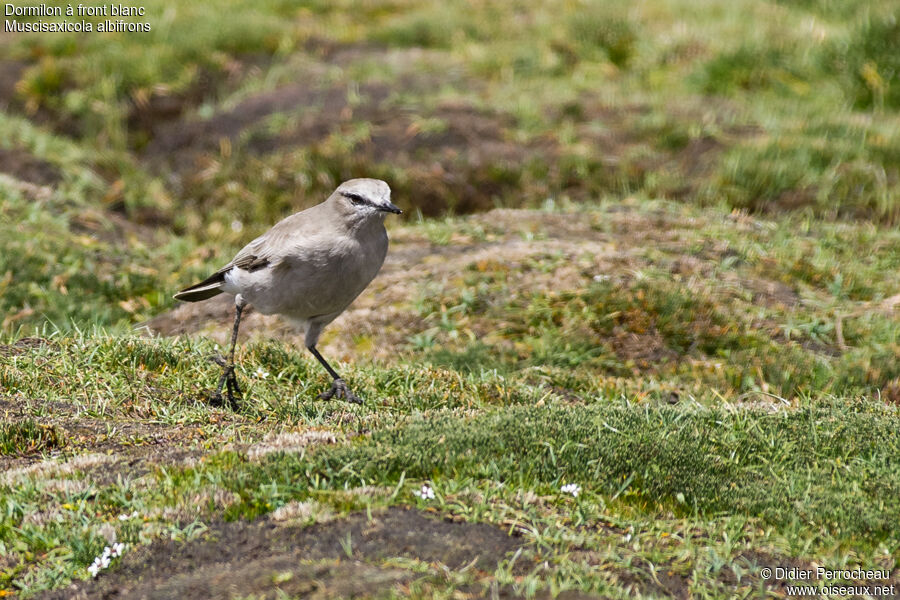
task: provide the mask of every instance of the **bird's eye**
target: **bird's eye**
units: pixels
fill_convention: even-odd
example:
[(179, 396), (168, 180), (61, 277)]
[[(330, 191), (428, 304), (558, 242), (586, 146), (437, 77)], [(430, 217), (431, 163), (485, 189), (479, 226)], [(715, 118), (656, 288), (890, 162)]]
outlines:
[(357, 194), (353, 193), (346, 192), (342, 194), (351, 201), (354, 205), (360, 205), (367, 204), (366, 200), (361, 196)]

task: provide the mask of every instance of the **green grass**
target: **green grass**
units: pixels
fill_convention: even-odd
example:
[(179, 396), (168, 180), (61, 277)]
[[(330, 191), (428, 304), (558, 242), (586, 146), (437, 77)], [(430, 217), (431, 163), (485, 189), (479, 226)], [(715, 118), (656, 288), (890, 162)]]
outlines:
[[(159, 248), (152, 236), (143, 239), (115, 230), (102, 213), (62, 193), (55, 193), (49, 197), (37, 199), (11, 186), (0, 184), (3, 202), (0, 206), (0, 236), (4, 241), (5, 252), (0, 257), (0, 272), (5, 274), (0, 281), (0, 309), (4, 315), (4, 330), (15, 330), (30, 323), (49, 322), (62, 329), (72, 329), (90, 323), (127, 325), (147, 316), (158, 306), (169, 303), (168, 294), (158, 286), (172, 273), (163, 265), (176, 264), (184, 258), (187, 245), (174, 238)], [(127, 255), (119, 254), (114, 248), (125, 241), (130, 247)]]
[(893, 109), (900, 107), (900, 63), (892, 50), (900, 40), (900, 25), (897, 20), (899, 14), (896, 10), (892, 13), (880, 14), (876, 11), (865, 14), (847, 40), (835, 48), (825, 57), (824, 62), (830, 66), (840, 69), (848, 96), (853, 99), (855, 105), (862, 108)]
[[(174, 4), (155, 0), (147, 5), (150, 34), (16, 36), (0, 40), (4, 61), (0, 146), (9, 158), (0, 168), (0, 461), (0, 587), (25, 597), (81, 579), (112, 533), (135, 550), (160, 539), (192, 540), (220, 522), (264, 517), (293, 501), (311, 502), (310, 523), (391, 505), (407, 505), (523, 533), (522, 571), (506, 563), (488, 575), (387, 560), (426, 575), (412, 582), (407, 595), (445, 598), (492, 581), (523, 593), (576, 589), (617, 598), (666, 594), (654, 585), (673, 576), (691, 597), (763, 597), (771, 590), (758, 577), (759, 564), (891, 567), (900, 555), (896, 530), (900, 330), (895, 307), (900, 281), (900, 74), (897, 8), (889, 1), (789, 0), (703, 3), (662, 0), (621, 7), (597, 2), (245, 2)], [(386, 178), (409, 221), (391, 223), (392, 251), (404, 267), (367, 316), (373, 329), (325, 340), (355, 357), (338, 368), (367, 401), (362, 407), (314, 401), (328, 381), (316, 362), (283, 341), (253, 341), (239, 349), (239, 374), (248, 399), (232, 410), (209, 405), (220, 347), (202, 335), (165, 339), (135, 337), (133, 327), (174, 307), (171, 292), (224, 264), (237, 249), (283, 216), (319, 201), (340, 181), (357, 175)], [(337, 442), (259, 456), (253, 453), (280, 433), (334, 432)], [(15, 165), (23, 155), (60, 174), (50, 186), (35, 185)], [(438, 496), (430, 503), (411, 494), (427, 482)], [(577, 499), (559, 492), (566, 482), (583, 486)], [(499, 206), (532, 211), (479, 214)]]
[(473, 479), (495, 481), (516, 488), (551, 492), (566, 482), (590, 482), (591, 492), (605, 499), (616, 497), (645, 514), (674, 512), (677, 516), (709, 517), (726, 514), (753, 514), (764, 522), (788, 529), (798, 527), (822, 530), (824, 540), (834, 536), (851, 544), (896, 545), (898, 541), (885, 491), (895, 488), (898, 467), (893, 426), (896, 413), (875, 403), (809, 405), (789, 413), (763, 413), (630, 405), (514, 407), (470, 418), (444, 413), (403, 422), (402, 426), (380, 431), (360, 443), (296, 460), (284, 456), (269, 460), (249, 479), (243, 473), (228, 487), (246, 497), (245, 503), (232, 508), (237, 514), (265, 500), (282, 496), (265, 488), (274, 482), (295, 494), (299, 473), (320, 486), (396, 485), (402, 476), (420, 480)]
[[(61, 418), (60, 428), (71, 427), (72, 419), (96, 423), (95, 439), (76, 442), (73, 452), (86, 452), (103, 437), (104, 422), (110, 427), (138, 416), (165, 427), (115, 436), (119, 455), (161, 436), (179, 439), (187, 429), (203, 432), (185, 445), (204, 456), (195, 466), (161, 466), (138, 478), (121, 469), (112, 481), (93, 483), (90, 465), (18, 475), (1, 487), (8, 509), (0, 525), (5, 551), (16, 557), (16, 567), (4, 572), (4, 585), (34, 591), (79, 576), (105, 545), (101, 532), (113, 527), (119, 540), (138, 545), (161, 535), (194, 536), (195, 520), (256, 518), (300, 499), (338, 513), (393, 504), (428, 505), (410, 493), (426, 480), (438, 491), (437, 509), (471, 520), (502, 523), (513, 513), (538, 546), (530, 550), (551, 560), (554, 580), (563, 588), (618, 591), (599, 571), (586, 570), (567, 557), (574, 541), (615, 561), (643, 560), (693, 578), (705, 593), (721, 594), (720, 570), (744, 564), (747, 551), (827, 561), (851, 554), (853, 564), (877, 565), (884, 552), (895, 553), (900, 544), (891, 516), (897, 510), (896, 409), (874, 399), (805, 398), (793, 407), (751, 408), (728, 404), (708, 408), (692, 402), (671, 406), (639, 396), (617, 399), (598, 395), (578, 404), (552, 394), (536, 395), (523, 376), (463, 375), (402, 365), (391, 368), (358, 365), (347, 376), (371, 401), (361, 408), (315, 402), (312, 392), (325, 383), (311, 363), (276, 343), (254, 344), (241, 356), (242, 378), (254, 401), (231, 415), (197, 400), (201, 389), (215, 380), (215, 366), (195, 359), (210, 350), (204, 342), (102, 338), (95, 334), (74, 340), (61, 339), (6, 363), (4, 370), (15, 399), (26, 402), (34, 419)], [(328, 427), (342, 436), (338, 444), (251, 459), (250, 445), (268, 431), (303, 430)], [(45, 409), (56, 393), (72, 404), (72, 416), (51, 415)], [(599, 520), (636, 533), (633, 540), (584, 526)], [(583, 487), (577, 501), (559, 493), (561, 485), (575, 482)], [(29, 401), (37, 388), (50, 395), (46, 401)], [(252, 375), (259, 367), (271, 373), (264, 381)], [(709, 552), (720, 555), (718, 567), (708, 563)], [(353, 489), (386, 490), (360, 496)], [(221, 452), (224, 439), (239, 445)], [(660, 547), (659, 536), (675, 538)], [(118, 519), (137, 511), (139, 519)], [(64, 390), (81, 387), (73, 398)], [(355, 419), (335, 419), (349, 411)]]
[[(699, 384), (729, 396), (760, 389), (785, 397), (814, 393), (873, 393), (884, 382), (899, 376), (891, 348), (879, 349), (879, 341), (890, 344), (899, 335), (893, 320), (876, 316), (865, 322), (856, 322), (844, 333), (865, 347), (836, 356), (834, 324), (823, 316), (791, 314), (778, 323), (742, 319), (741, 312), (747, 309), (742, 301), (726, 307), (707, 295), (677, 290), (656, 281), (622, 286), (618, 284), (598, 284), (587, 292), (533, 295), (495, 308), (492, 315), (496, 320), (511, 313), (521, 315), (522, 321), (498, 329), (504, 340), (518, 340), (521, 350), (517, 351), (499, 340), (493, 345), (477, 340), (456, 354), (445, 346), (432, 353), (432, 361), (455, 368), (477, 366), (496, 368), (551, 367), (588, 370), (623, 377), (633, 376), (637, 368), (689, 386)], [(630, 336), (643, 337), (648, 345), (659, 339), (658, 351), (635, 349), (633, 357), (616, 343)], [(708, 370), (683, 363), (685, 356), (716, 368)]]
[[(637, 388), (665, 398), (674, 391), (711, 403), (761, 392), (788, 398), (809, 395), (876, 395), (898, 376), (894, 360), (898, 331), (890, 312), (874, 308), (895, 294), (897, 256), (887, 230), (861, 226), (816, 223), (799, 219), (756, 225), (738, 232), (726, 215), (651, 202), (631, 213), (620, 205), (575, 213), (614, 244), (626, 244), (635, 234), (654, 240), (614, 262), (587, 252), (532, 254), (512, 262), (484, 260), (470, 264), (455, 280), (422, 283), (414, 305), (426, 328), (409, 339), (410, 348), (424, 352), (432, 363), (474, 373), (486, 368), (510, 374), (538, 369), (556, 385), (586, 393), (634, 393)], [(529, 231), (537, 241), (553, 229)], [(562, 289), (554, 289), (554, 279), (567, 280)], [(495, 234), (489, 229), (479, 233), (490, 241)], [(626, 223), (636, 232), (620, 231)], [(571, 282), (573, 268), (580, 278)]]
[(0, 423), (0, 456), (14, 455), (24, 456), (56, 449), (64, 445), (65, 441), (56, 429), (51, 426), (41, 425), (32, 420), (24, 420), (24, 421)]

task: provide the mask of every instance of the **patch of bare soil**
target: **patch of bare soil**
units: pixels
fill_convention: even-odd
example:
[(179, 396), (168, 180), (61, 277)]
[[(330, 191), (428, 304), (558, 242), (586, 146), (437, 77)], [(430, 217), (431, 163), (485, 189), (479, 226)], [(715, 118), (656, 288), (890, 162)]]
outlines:
[(636, 592), (654, 597), (686, 599), (691, 597), (690, 592), (689, 579), (664, 569), (659, 569), (658, 571), (640, 576), (630, 572), (624, 572), (617, 574), (616, 578), (619, 583), (624, 586), (632, 593)]
[(0, 110), (5, 110), (14, 104), (16, 92), (16, 86), (22, 75), (27, 65), (21, 61), (9, 59), (0, 61)]
[[(91, 473), (93, 482), (99, 485), (114, 482), (118, 474), (126, 473), (129, 478), (138, 477), (152, 470), (155, 465), (183, 463), (201, 455), (207, 438), (197, 427), (183, 426), (168, 426), (146, 422), (117, 419), (114, 424), (106, 421), (88, 418), (55, 418), (50, 419), (35, 418), (42, 425), (54, 427), (64, 444), (61, 448), (50, 453), (0, 456), (0, 471), (6, 474), (27, 473), (29, 469), (41, 464), (52, 469), (86, 453), (104, 453), (110, 459), (75, 470)], [(0, 400), (0, 411), (7, 415), (4, 402)]]
[(652, 369), (658, 365), (677, 360), (679, 356), (676, 352), (669, 348), (660, 334), (654, 330), (647, 333), (641, 334), (626, 331), (619, 327), (615, 327), (609, 342), (613, 350), (626, 364), (633, 363), (633, 369), (638, 373), (642, 370)]
[(191, 84), (186, 90), (175, 92), (159, 86), (151, 90), (136, 90), (131, 97), (131, 108), (127, 118), (132, 144), (137, 147), (142, 147), (156, 136), (159, 130), (180, 119), (186, 111), (216, 96), (226, 90), (235, 88), (239, 82), (249, 76), (258, 74), (269, 59), (263, 56), (241, 56), (228, 59), (219, 72), (201, 68)]
[(55, 344), (49, 340), (37, 337), (26, 337), (18, 340), (12, 344), (0, 344), (0, 357), (6, 357), (22, 355), (33, 351), (44, 346), (55, 347)]
[[(515, 124), (511, 115), (479, 109), (469, 104), (445, 104), (433, 109), (411, 108), (397, 100), (406, 96), (428, 95), (452, 81), (468, 91), (480, 85), (477, 81), (456, 82), (461, 76), (449, 68), (432, 75), (442, 60), (421, 49), (388, 49), (368, 44), (340, 44), (316, 39), (307, 44), (305, 61), (296, 66), (295, 82), (254, 94), (206, 119), (187, 115), (174, 99), (158, 100), (159, 111), (149, 99), (145, 118), (131, 125), (142, 130), (147, 140), (139, 146), (141, 159), (155, 170), (175, 173), (174, 183), (187, 186), (205, 180), (210, 162), (237, 152), (249, 157), (302, 148), (311, 150), (335, 178), (345, 179), (389, 165), (404, 169), (405, 177), (394, 185), (398, 197), (414, 190), (418, 209), (425, 215), (437, 215), (451, 209), (458, 214), (482, 211), (493, 206), (496, 199), (522, 187), (523, 166), (533, 160), (552, 165), (557, 159), (557, 143), (550, 137), (530, 142), (508, 139), (507, 131)], [(390, 83), (375, 82), (320, 84), (329, 68), (374, 60), (395, 66), (396, 75)], [(367, 124), (370, 135), (345, 151), (336, 152), (325, 143), (331, 136), (357, 131), (359, 124)], [(276, 132), (264, 126), (267, 118), (279, 114), (288, 115), (285, 126)], [(528, 196), (544, 197), (540, 188)], [(529, 184), (544, 186), (542, 178)]]
[[(439, 573), (442, 567), (453, 569), (467, 568), (489, 573), (502, 561), (524, 545), (523, 541), (491, 525), (455, 522), (429, 516), (417, 510), (394, 508), (369, 515), (356, 513), (337, 521), (305, 527), (290, 524), (280, 525), (270, 520), (215, 524), (204, 538), (185, 543), (162, 540), (126, 556), (121, 565), (92, 581), (77, 582), (67, 588), (44, 594), (41, 598), (87, 598), (182, 599), (250, 597), (260, 598), (297, 597), (321, 598), (382, 596), (403, 591), (411, 581)], [(433, 566), (430, 573), (425, 574), (387, 565), (383, 562), (393, 558), (414, 559)]]
[[(502, 113), (486, 112), (465, 104), (440, 105), (433, 113), (424, 116), (441, 121), (443, 130), (431, 132), (420, 130), (415, 116), (390, 112), (374, 119), (371, 138), (354, 150), (370, 162), (400, 165), (405, 169), (408, 179), (404, 188), (398, 190), (398, 195), (416, 198), (417, 209), (427, 216), (436, 216), (450, 209), (458, 215), (484, 211), (492, 206), (495, 200), (508, 197), (526, 185), (527, 165), (534, 161), (544, 165), (554, 165), (558, 160), (559, 150), (557, 142), (550, 137), (527, 141), (511, 140), (507, 132), (513, 125), (511, 117)], [(528, 197), (545, 197), (551, 192), (546, 181), (528, 181)]]
[[(230, 109), (219, 112), (208, 119), (182, 118), (186, 107), (174, 97), (158, 97), (154, 103), (153, 96), (135, 104), (144, 111), (138, 120), (134, 115), (130, 122), (141, 127), (151, 137), (143, 156), (151, 160), (164, 158), (179, 171), (185, 170), (184, 157), (199, 151), (217, 150), (222, 139), (234, 141), (238, 135), (265, 118), (276, 113), (303, 113), (298, 124), (279, 134), (257, 134), (249, 141), (248, 149), (256, 153), (265, 153), (288, 146), (307, 145), (322, 138), (341, 124), (364, 122), (381, 114), (382, 104), (392, 93), (427, 91), (454, 78), (455, 74), (444, 71), (441, 79), (423, 74), (418, 64), (435, 53), (418, 48), (394, 49), (367, 42), (351, 43), (337, 42), (321, 38), (312, 38), (305, 43), (302, 54), (304, 59), (295, 66), (294, 83), (254, 94)], [(345, 67), (352, 63), (366, 60), (394, 66), (400, 74), (392, 84), (346, 82), (340, 85), (324, 86), (316, 84), (334, 67)], [(238, 81), (261, 71), (265, 61), (242, 58), (225, 67), (229, 80)]]
[(19, 180), (40, 186), (53, 186), (61, 180), (61, 174), (58, 168), (49, 162), (36, 158), (27, 151), (16, 148), (0, 148), (0, 172), (5, 173)]
[[(190, 90), (179, 94), (171, 94), (163, 90), (135, 96), (128, 123), (130, 128), (139, 132), (144, 139), (141, 148), (142, 157), (152, 163), (163, 161), (180, 173), (190, 168), (190, 161), (184, 160), (201, 152), (218, 150), (222, 140), (234, 141), (242, 132), (270, 115), (304, 109), (310, 113), (289, 135), (272, 137), (258, 136), (251, 140), (249, 146), (254, 152), (263, 153), (292, 144), (305, 144), (325, 136), (338, 123), (358, 121), (366, 115), (348, 113), (348, 86), (322, 87), (314, 85), (331, 67), (342, 67), (359, 60), (376, 58), (380, 61), (405, 68), (429, 52), (418, 49), (396, 50), (369, 43), (340, 43), (322, 38), (312, 38), (304, 44), (303, 53), (307, 58), (314, 57), (319, 63), (303, 65), (295, 76), (297, 83), (258, 93), (242, 101), (232, 109), (221, 111), (206, 120), (185, 117), (185, 112), (222, 89), (235, 89), (239, 82), (261, 73), (269, 61), (268, 56), (236, 57), (227, 63), (220, 74), (202, 72)], [(353, 92), (362, 101), (356, 103), (364, 110), (383, 101), (392, 90), (386, 84), (365, 84), (354, 88)], [(417, 79), (402, 79), (396, 84), (405, 89), (426, 86), (421, 77)]]
[[(171, 96), (152, 98), (135, 103), (135, 112), (129, 122), (145, 132), (149, 142), (143, 150), (143, 157), (153, 163), (163, 160), (177, 171), (184, 172), (190, 168), (190, 158), (201, 152), (217, 151), (222, 140), (233, 141), (244, 131), (272, 114), (303, 111), (301, 121), (288, 131), (272, 136), (258, 134), (249, 140), (248, 149), (256, 153), (265, 153), (291, 145), (307, 145), (323, 138), (341, 124), (365, 121), (374, 115), (381, 104), (391, 93), (401, 90), (411, 91), (428, 89), (437, 82), (421, 75), (401, 77), (391, 86), (381, 83), (366, 83), (359, 85), (320, 86), (315, 84), (331, 67), (343, 67), (355, 61), (375, 59), (405, 69), (428, 53), (419, 49), (395, 50), (368, 43), (339, 43), (320, 38), (307, 40), (304, 49), (304, 56), (315, 59), (312, 64), (305, 62), (298, 69), (294, 83), (252, 95), (230, 109), (219, 112), (208, 119), (187, 118), (183, 115), (192, 104)], [(262, 71), (263, 61), (243, 59), (226, 68), (229, 80), (237, 81)], [(351, 105), (349, 94), (355, 98)]]
[[(114, 245), (127, 245), (137, 240), (147, 245), (159, 244), (159, 239), (166, 234), (158, 227), (168, 222), (168, 218), (153, 214), (152, 209), (136, 209), (131, 220), (117, 210), (100, 210), (89, 208), (83, 208), (78, 214), (71, 217), (70, 224), (71, 231), (89, 235), (100, 241)], [(157, 221), (154, 227), (153, 222)]]
[[(145, 133), (147, 142), (141, 145), (141, 158), (154, 168), (175, 172), (174, 182), (188, 187), (208, 177), (211, 163), (235, 153), (250, 157), (303, 148), (311, 151), (335, 179), (345, 179), (387, 167), (403, 169), (404, 178), (394, 183), (396, 195), (415, 197), (416, 206), (426, 217), (446, 213), (465, 214), (487, 210), (500, 198), (538, 199), (562, 192), (576, 199), (629, 182), (640, 184), (649, 173), (669, 173), (661, 193), (677, 198), (693, 191), (710, 174), (722, 151), (745, 130), (722, 124), (722, 133), (687, 139), (642, 125), (653, 109), (648, 106), (609, 106), (587, 96), (568, 107), (547, 107), (552, 119), (571, 122), (579, 145), (590, 147), (591, 174), (569, 167), (565, 147), (552, 132), (538, 139), (522, 140), (514, 135), (515, 121), (511, 115), (458, 102), (426, 109), (403, 104), (398, 97), (427, 95), (450, 80), (460, 89), (471, 89), (478, 81), (465, 81), (451, 69), (434, 76), (442, 62), (421, 49), (390, 50), (370, 44), (343, 44), (315, 39), (306, 45), (307, 61), (297, 67), (296, 82), (252, 95), (234, 106), (205, 119), (190, 117), (173, 98), (145, 99), (146, 115), (131, 125)], [(317, 84), (330, 69), (368, 60), (383, 61), (397, 66), (392, 82)], [(350, 148), (337, 151), (325, 143), (332, 135), (358, 134), (359, 124), (367, 124), (370, 134)], [(723, 119), (727, 107), (670, 115), (681, 124)], [(280, 131), (272, 131), (263, 126), (267, 118), (279, 114), (289, 115)], [(667, 134), (675, 141), (660, 142)]]
[[(271, 59), (261, 55), (244, 55), (232, 57), (223, 63), (220, 70), (200, 68), (190, 85), (185, 90), (173, 91), (163, 84), (148, 89), (142, 88), (132, 90), (128, 99), (130, 107), (126, 120), (132, 146), (140, 148), (152, 137), (157, 128), (180, 118), (185, 112), (207, 100), (214, 98), (224, 90), (232, 89), (246, 77), (257, 73)], [(12, 110), (26, 113), (34, 121), (48, 126), (58, 133), (73, 137), (82, 137), (85, 133), (81, 124), (56, 110), (52, 110), (45, 106), (27, 107), (17, 95), (16, 87), (29, 63), (16, 60), (0, 60), (0, 110)], [(68, 81), (63, 87), (69, 86)]]
[[(318, 108), (312, 118), (304, 122), (292, 133), (301, 141), (311, 142), (325, 136), (335, 122), (340, 123), (342, 113), (347, 105), (347, 87), (317, 88), (303, 82), (254, 95), (229, 110), (221, 112), (206, 120), (183, 120), (156, 124), (153, 129), (154, 134), (143, 155), (150, 160), (163, 158), (178, 170), (191, 166), (191, 162), (184, 159), (197, 154), (218, 149), (222, 139), (233, 140), (248, 127), (271, 115), (304, 107)], [(381, 84), (372, 84), (359, 87), (358, 93), (364, 98), (367, 105), (385, 100), (389, 93), (389, 87)], [(252, 149), (263, 152), (278, 148), (278, 143), (273, 140), (258, 138), (249, 145)]]
[[(75, 403), (40, 400), (42, 416), (34, 416), (31, 403), (16, 396), (0, 396), (0, 417), (15, 422), (29, 418), (41, 425), (55, 428), (63, 444), (60, 448), (48, 453), (41, 452), (30, 454), (0, 456), (0, 474), (5, 477), (25, 475), (34, 470), (67, 470), (66, 463), (71, 462), (75, 470), (90, 473), (94, 482), (101, 485), (115, 480), (118, 474), (124, 473), (131, 477), (137, 477), (152, 470), (155, 465), (183, 463), (194, 459), (211, 446), (219, 445), (225, 441), (212, 439), (210, 434), (192, 423), (168, 424), (151, 421), (153, 414), (143, 414), (143, 405), (139, 400), (130, 405), (126, 403), (114, 420), (94, 418), (82, 414)], [(0, 347), (0, 357), (7, 353), (25, 352), (39, 342), (34, 338), (25, 338), (14, 345)], [(228, 413), (210, 415), (209, 423), (240, 425), (243, 421), (239, 414)], [(96, 464), (90, 461), (82, 464), (80, 459), (90, 454), (104, 455), (108, 458)], [(160, 396), (159, 390), (148, 390), (158, 403)]]

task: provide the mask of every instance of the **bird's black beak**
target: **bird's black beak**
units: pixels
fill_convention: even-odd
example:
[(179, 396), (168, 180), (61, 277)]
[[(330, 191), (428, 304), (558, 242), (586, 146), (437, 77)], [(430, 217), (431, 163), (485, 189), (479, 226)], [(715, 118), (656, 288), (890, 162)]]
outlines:
[(386, 206), (380, 206), (378, 210), (385, 212), (389, 212), (395, 214), (402, 214), (402, 210), (392, 203), (388, 202)]

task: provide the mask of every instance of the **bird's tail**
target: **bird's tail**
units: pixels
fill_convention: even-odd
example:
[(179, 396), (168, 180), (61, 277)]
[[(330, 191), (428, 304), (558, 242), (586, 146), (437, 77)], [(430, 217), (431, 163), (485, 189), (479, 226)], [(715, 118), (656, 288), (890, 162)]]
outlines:
[(224, 272), (218, 272), (200, 282), (190, 286), (180, 291), (174, 295), (175, 299), (188, 302), (196, 302), (208, 299), (222, 293), (221, 287), (224, 282)]

